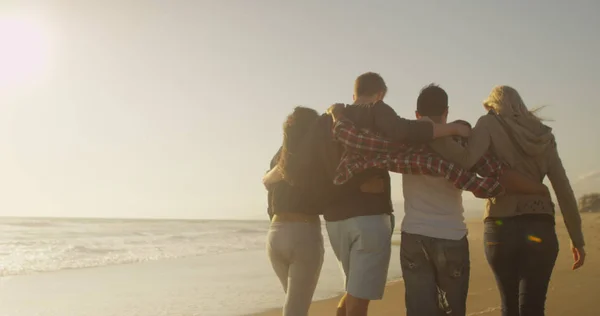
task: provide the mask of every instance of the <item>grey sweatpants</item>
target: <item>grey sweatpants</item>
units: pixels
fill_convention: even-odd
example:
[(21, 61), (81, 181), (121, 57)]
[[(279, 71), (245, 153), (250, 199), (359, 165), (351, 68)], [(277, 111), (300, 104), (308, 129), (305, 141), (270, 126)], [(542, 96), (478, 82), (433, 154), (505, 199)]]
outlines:
[(280, 281), (286, 294), (285, 302), (283, 308), (283, 316), (307, 316), (320, 273), (324, 257), (324, 249), (320, 223), (282, 222), (272, 222), (268, 234), (267, 247), (268, 255), (274, 270)]

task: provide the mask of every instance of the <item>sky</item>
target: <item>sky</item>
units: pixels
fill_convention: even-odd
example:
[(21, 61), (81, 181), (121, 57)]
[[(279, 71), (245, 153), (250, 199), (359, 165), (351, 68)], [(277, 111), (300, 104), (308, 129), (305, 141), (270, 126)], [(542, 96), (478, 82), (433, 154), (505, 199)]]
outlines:
[[(161, 218), (266, 218), (266, 193), (260, 181), (282, 140), (282, 122), (297, 104), (323, 111), (332, 103), (352, 101), (353, 80), (366, 71), (380, 72), (390, 89), (386, 101), (402, 116), (413, 118), (419, 89), (432, 82), (440, 84), (450, 95), (450, 117), (474, 122), (484, 113), (481, 103), (495, 84), (515, 86), (529, 106), (549, 105), (541, 114), (554, 129), (560, 153), (577, 194), (600, 190), (600, 126), (600, 103), (594, 92), (600, 85), (599, 1), (309, 1), (243, 0), (209, 1), (160, 0), (19, 1), (3, 0), (0, 5), (0, 216), (138, 217)], [(401, 201), (400, 175), (393, 175), (393, 200)]]

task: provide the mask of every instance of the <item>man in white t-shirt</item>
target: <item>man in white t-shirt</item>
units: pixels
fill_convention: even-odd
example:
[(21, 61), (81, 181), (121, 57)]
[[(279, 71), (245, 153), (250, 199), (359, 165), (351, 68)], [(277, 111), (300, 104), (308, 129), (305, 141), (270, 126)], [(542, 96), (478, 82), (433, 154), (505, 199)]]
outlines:
[[(405, 215), (402, 222), (401, 257), (401, 264), (406, 291), (406, 302), (407, 316), (424, 316), (443, 315), (464, 316), (466, 312), (466, 301), (468, 290), (470, 270), (469, 247), (467, 236), (467, 229), (463, 215), (462, 191), (456, 188), (446, 178), (421, 175), (404, 174), (402, 177)], [(422, 89), (417, 101), (417, 118), (426, 117), (436, 123), (446, 123), (448, 114), (448, 94), (437, 85), (431, 84)]]

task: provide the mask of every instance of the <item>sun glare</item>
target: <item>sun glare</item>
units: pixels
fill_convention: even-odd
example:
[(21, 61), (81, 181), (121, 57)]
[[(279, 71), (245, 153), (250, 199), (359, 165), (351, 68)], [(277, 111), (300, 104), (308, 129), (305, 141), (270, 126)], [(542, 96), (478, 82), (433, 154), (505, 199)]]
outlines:
[(32, 80), (36, 80), (38, 76), (42, 73), (47, 64), (49, 52), (49, 40), (47, 34), (47, 30), (39, 19), (23, 15), (4, 15), (0, 14), (0, 88), (4, 88)]

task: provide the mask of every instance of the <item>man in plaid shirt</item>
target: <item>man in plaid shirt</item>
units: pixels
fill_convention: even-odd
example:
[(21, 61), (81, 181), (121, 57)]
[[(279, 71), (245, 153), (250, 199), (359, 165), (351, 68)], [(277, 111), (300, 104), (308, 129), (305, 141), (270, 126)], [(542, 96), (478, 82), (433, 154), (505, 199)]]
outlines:
[[(367, 129), (358, 129), (352, 121), (344, 117), (343, 105), (336, 105), (330, 109), (334, 122), (333, 131), (334, 137), (345, 149), (334, 179), (334, 184), (341, 185), (368, 169), (377, 168), (403, 174), (403, 187), (405, 216), (402, 222), (401, 263), (405, 287), (407, 316), (448, 314), (455, 315), (465, 315), (470, 269), (467, 229), (463, 215), (462, 190), (470, 191), (479, 198), (492, 198), (506, 192), (535, 193), (548, 190), (545, 186), (538, 184), (511, 170), (489, 152), (483, 156), (471, 170), (465, 170), (441, 158), (426, 145), (411, 145), (383, 138)], [(422, 90), (417, 101), (417, 118), (427, 117), (436, 124), (446, 124), (448, 112), (448, 96), (442, 88), (432, 84)], [(454, 138), (463, 144), (466, 139)]]

